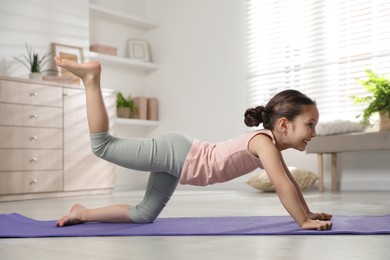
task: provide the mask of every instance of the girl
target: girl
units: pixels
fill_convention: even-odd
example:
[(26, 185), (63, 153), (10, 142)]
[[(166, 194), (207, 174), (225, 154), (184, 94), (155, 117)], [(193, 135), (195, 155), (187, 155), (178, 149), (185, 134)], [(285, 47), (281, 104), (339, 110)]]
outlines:
[(319, 116), (315, 102), (296, 90), (287, 90), (279, 93), (270, 100), (267, 105), (249, 109), (245, 113), (245, 125), (250, 126), (258, 126), (261, 122), (265, 129), (248, 133), (228, 142), (215, 144), (203, 142), (180, 134), (171, 133), (148, 139), (135, 138), (126, 140), (113, 137), (109, 133), (109, 124), (100, 86), (101, 65), (94, 61), (82, 64), (78, 64), (55, 56), (56, 64), (76, 75), (83, 81), (86, 91), (87, 113), (92, 149), (97, 156), (121, 166), (137, 170), (151, 172), (143, 201), (133, 208), (128, 205), (114, 205), (102, 208), (88, 209), (78, 204), (74, 205), (68, 214), (57, 221), (59, 227), (91, 221), (104, 222), (120, 222), (151, 223), (156, 219), (172, 195), (178, 183), (202, 186), (231, 180), (255, 170), (257, 167), (264, 168), (275, 187), (278, 195), (284, 207), (302, 229), (328, 230), (332, 228), (331, 214), (323, 213), (314, 213), (310, 211), (299, 187), (289, 171), (280, 152), (290, 147), (304, 152), (308, 142), (316, 135), (315, 129)]

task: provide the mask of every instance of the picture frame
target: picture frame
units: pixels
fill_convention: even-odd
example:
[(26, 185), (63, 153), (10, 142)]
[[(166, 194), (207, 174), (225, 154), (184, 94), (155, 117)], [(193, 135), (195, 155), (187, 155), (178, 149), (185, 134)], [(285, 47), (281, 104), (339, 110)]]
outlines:
[[(58, 56), (64, 59), (70, 60), (77, 63), (83, 63), (83, 49), (80, 47), (62, 44), (56, 43), (52, 43), (52, 50), (53, 56)], [(54, 69), (56, 76), (66, 78), (71, 78), (73, 83), (76, 84), (80, 84), (80, 82), (79, 78), (75, 76), (71, 73), (70, 72), (55, 65), (54, 64)]]
[(139, 61), (151, 62), (151, 58), (149, 46), (148, 42), (146, 40), (134, 39), (128, 39), (127, 50), (128, 56), (130, 59), (141, 60)]

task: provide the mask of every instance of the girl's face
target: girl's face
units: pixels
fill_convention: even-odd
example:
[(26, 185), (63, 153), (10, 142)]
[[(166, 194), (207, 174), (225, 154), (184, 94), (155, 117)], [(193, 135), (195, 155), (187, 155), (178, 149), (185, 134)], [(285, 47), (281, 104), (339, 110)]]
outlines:
[(317, 107), (314, 105), (304, 105), (302, 108), (303, 113), (295, 118), (293, 121), (289, 121), (288, 123), (287, 136), (290, 147), (296, 149), (300, 151), (304, 151), (308, 143), (312, 138), (316, 136), (315, 128), (318, 122), (319, 118), (319, 113)]

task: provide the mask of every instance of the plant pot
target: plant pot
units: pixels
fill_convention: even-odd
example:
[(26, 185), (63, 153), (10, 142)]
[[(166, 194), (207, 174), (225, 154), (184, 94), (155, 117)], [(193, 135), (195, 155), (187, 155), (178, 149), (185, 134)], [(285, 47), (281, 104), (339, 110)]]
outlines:
[(129, 118), (130, 116), (130, 108), (126, 107), (121, 107), (117, 108), (117, 117), (120, 118)]
[(130, 116), (130, 108), (126, 107), (121, 107), (117, 108), (117, 117), (120, 118), (129, 118)]
[(42, 80), (42, 74), (39, 72), (33, 72), (29, 74), (29, 79), (32, 80)]
[(389, 131), (390, 129), (390, 123), (389, 112), (384, 112), (386, 113), (380, 114), (379, 127), (379, 131)]

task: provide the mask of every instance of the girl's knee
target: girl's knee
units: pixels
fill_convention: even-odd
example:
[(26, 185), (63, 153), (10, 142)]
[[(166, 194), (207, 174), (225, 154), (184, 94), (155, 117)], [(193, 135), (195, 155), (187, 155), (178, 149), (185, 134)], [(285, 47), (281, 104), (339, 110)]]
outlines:
[(171, 175), (170, 174), (161, 172), (162, 173), (151, 173), (149, 178), (148, 185), (145, 195), (144, 200), (140, 204), (135, 207), (130, 209), (130, 216), (133, 222), (140, 223), (151, 223), (155, 221), (169, 201), (178, 183), (178, 179)]
[(91, 149), (93, 153), (97, 156), (101, 158), (104, 157), (104, 152), (105, 154), (107, 144), (110, 142), (111, 137), (109, 133), (110, 132), (102, 132), (104, 133), (90, 134), (91, 145)]
[(159, 214), (159, 212), (154, 214), (153, 212), (146, 212), (143, 205), (139, 205), (139, 206), (130, 209), (130, 217), (132, 221), (132, 222), (136, 223), (143, 224), (153, 223), (157, 218)]
[(133, 220), (133, 222), (141, 224), (149, 224), (154, 222), (157, 218), (157, 216), (151, 216), (143, 215), (139, 215), (136, 220)]

